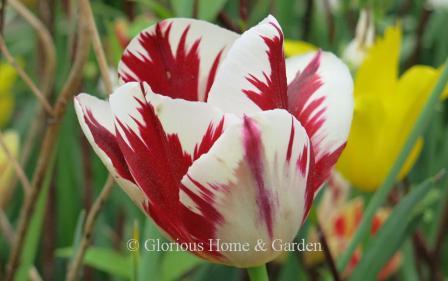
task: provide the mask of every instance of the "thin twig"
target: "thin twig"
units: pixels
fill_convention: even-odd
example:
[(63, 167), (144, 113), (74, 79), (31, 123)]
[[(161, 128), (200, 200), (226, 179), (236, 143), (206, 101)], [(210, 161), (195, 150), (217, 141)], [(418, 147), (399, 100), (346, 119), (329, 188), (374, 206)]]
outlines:
[(1, 0), (0, 3), (0, 35), (4, 34), (3, 33), (5, 18), (6, 1), (7, 0)]
[(32, 187), (30, 182), (28, 179), (26, 174), (20, 165), (18, 161), (11, 151), (9, 149), (5, 141), (4, 135), (0, 130), (0, 147), (4, 152), (9, 162), (11, 162), (16, 174), (20, 181), (24, 189), (25, 194), (29, 194), (31, 191)]
[(54, 117), (52, 121), (49, 125), (46, 131), (41, 148), (36, 168), (34, 173), (32, 184), (33, 189), (29, 196), (26, 197), (20, 214), (18, 225), (17, 236), (10, 255), (7, 267), (6, 281), (13, 281), (19, 264), (19, 259), (22, 249), (25, 236), (29, 226), (29, 222), (33, 213), (39, 193), (40, 193), (49, 162), (54, 150), (60, 127), (60, 122), (66, 110), (67, 103), (75, 93), (79, 86), (82, 79), (82, 70), (87, 60), (89, 49), (89, 39), (87, 26), (81, 16), (85, 16), (85, 11), (81, 11), (78, 21), (78, 42), (74, 62), (68, 78), (56, 102), (54, 110)]
[(91, 6), (90, 5), (89, 0), (80, 0), (80, 6), (86, 10), (86, 16), (85, 20), (86, 20), (88, 26), (89, 32), (91, 36), (93, 48), (95, 52), (97, 60), (100, 70), (106, 91), (106, 95), (110, 95), (113, 90), (113, 85), (109, 74), (109, 70), (105, 53), (102, 44), (97, 27), (96, 26)]
[(335, 261), (333, 257), (332, 256), (326, 237), (320, 224), (320, 221), (316, 223), (320, 241), (323, 247), (325, 257), (328, 265), (333, 276), (333, 281), (338, 281), (342, 280), (337, 269)]
[(83, 232), (79, 246), (67, 272), (66, 281), (76, 281), (84, 257), (87, 249), (91, 242), (92, 238), (92, 232), (97, 218), (102, 207), (109, 196), (113, 186), (114, 182), (113, 178), (109, 175), (105, 184), (102, 189), (100, 194), (95, 201), (87, 216)]
[[(0, 230), (4, 235), (9, 244), (12, 244), (14, 240), (15, 236), (14, 230), (13, 229), (6, 215), (2, 209), (0, 207)], [(28, 276), (28, 278), (32, 281), (41, 281), (43, 280), (37, 270), (35, 266), (32, 266), (29, 271)]]
[(34, 83), (31, 79), (15, 60), (9, 51), (4, 40), (3, 36), (0, 35), (0, 49), (4, 55), (6, 59), (15, 69), (24, 82), (26, 83), (38, 100), (45, 109), (50, 116), (53, 116), (53, 110), (51, 106), (43, 94)]
[(43, 46), (43, 51), (45, 55), (45, 63), (43, 67), (43, 70), (41, 90), (43, 94), (47, 98), (54, 84), (56, 63), (56, 51), (55, 46), (53, 40), (49, 31), (41, 21), (31, 12), (27, 8), (24, 4), (17, 0), (8, 0), (8, 4), (21, 16), (26, 20), (35, 31), (41, 42)]

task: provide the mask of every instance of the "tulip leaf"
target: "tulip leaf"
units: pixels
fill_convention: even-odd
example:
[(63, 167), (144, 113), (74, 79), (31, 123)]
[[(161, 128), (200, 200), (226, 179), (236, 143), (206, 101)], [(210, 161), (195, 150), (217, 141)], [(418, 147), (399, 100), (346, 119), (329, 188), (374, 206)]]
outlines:
[(297, 253), (289, 253), (287, 256), (287, 261), (282, 268), (279, 275), (278, 280), (279, 281), (304, 281), (308, 280), (307, 276), (305, 273), (301, 263), (300, 262), (296, 254)]
[(193, 279), (191, 280), (198, 281), (207, 281), (211, 280), (216, 281), (232, 281), (241, 280), (241, 269), (221, 265), (211, 264), (206, 264), (199, 267)]
[(193, 12), (194, 0), (170, 0), (170, 3), (173, 9), (176, 16), (179, 17), (191, 17), (193, 16)]
[(160, 18), (169, 18), (174, 16), (172, 13), (161, 4), (156, 1), (152, 0), (136, 0), (136, 2), (139, 2), (147, 6)]
[(81, 197), (79, 191), (80, 187), (84, 186), (83, 181), (83, 170), (78, 167), (83, 167), (82, 162), (82, 153), (80, 143), (79, 131), (72, 128), (78, 128), (77, 123), (78, 122), (73, 108), (69, 108), (63, 121), (63, 126), (61, 127), (60, 140), (61, 145), (57, 149), (55, 173), (56, 189), (56, 199), (55, 204), (58, 211), (56, 230), (58, 245), (71, 245), (74, 238), (75, 229), (81, 207)]
[(376, 235), (369, 242), (363, 252), (361, 260), (354, 270), (349, 281), (366, 280), (375, 280), (378, 273), (400, 247), (405, 240), (404, 238), (416, 227), (421, 217), (423, 209), (421, 203), (426, 201), (426, 196), (434, 185), (434, 179), (428, 179), (413, 190), (401, 200), (399, 204), (394, 208), (391, 214), (382, 227), (378, 231)]
[(402, 280), (413, 281), (418, 281), (418, 274), (416, 271), (416, 264), (415, 262), (413, 248), (410, 240), (408, 239), (405, 243), (402, 249), (403, 253), (402, 257), (403, 257), (401, 269), (401, 272)]
[[(83, 262), (83, 264), (90, 266), (96, 269), (107, 273), (113, 276), (120, 277), (130, 280), (132, 279), (132, 259), (130, 255), (124, 255), (117, 252), (108, 248), (90, 247), (86, 252)], [(58, 257), (68, 258), (72, 257), (73, 253), (73, 248), (69, 247), (67, 248), (61, 248), (56, 250), (55, 255)]]
[(216, 0), (212, 1), (206, 0), (200, 0), (199, 3), (199, 7), (198, 14), (199, 18), (205, 20), (210, 21), (214, 20), (219, 12), (221, 11), (228, 0)]
[(177, 251), (169, 251), (164, 254), (162, 261), (162, 276), (163, 276), (162, 280), (167, 281), (172, 281), (179, 280), (182, 276), (190, 271), (195, 267), (203, 263), (204, 261), (193, 255), (187, 252)]
[(15, 280), (19, 281), (24, 280), (28, 280), (27, 276), (28, 276), (29, 271), (33, 264), (36, 256), (39, 244), (41, 241), (42, 229), (46, 207), (47, 200), (50, 186), (51, 179), (53, 171), (54, 158), (53, 156), (51, 162), (47, 171), (45, 177), (43, 184), (43, 188), (39, 194), (38, 199), (34, 213), (32, 217), (28, 232), (27, 233), (25, 239), (21, 257), (21, 264), (15, 277)]
[[(162, 256), (160, 252), (154, 252), (146, 251), (144, 245), (140, 248), (140, 261), (139, 261), (142, 266), (139, 266), (138, 279), (136, 280), (142, 281), (146, 280), (147, 276), (161, 276), (160, 269), (160, 264)], [(142, 240), (147, 239), (163, 239), (159, 231), (155, 225), (151, 220), (146, 219), (144, 228), (143, 233)], [(143, 241), (140, 243), (144, 243)]]

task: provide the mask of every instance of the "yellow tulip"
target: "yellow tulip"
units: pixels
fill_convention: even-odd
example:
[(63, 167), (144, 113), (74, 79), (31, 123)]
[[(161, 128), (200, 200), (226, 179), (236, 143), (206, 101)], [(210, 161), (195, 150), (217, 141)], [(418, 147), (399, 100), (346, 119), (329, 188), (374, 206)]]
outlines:
[(302, 55), (309, 52), (314, 51), (316, 51), (318, 48), (311, 44), (303, 41), (289, 40), (285, 40), (284, 45), (284, 47), (285, 55), (289, 57), (290, 56)]
[[(11, 163), (2, 149), (0, 147), (0, 208), (3, 208), (10, 198), (12, 191), (11, 184), (12, 178), (13, 180), (14, 171), (13, 167)], [(14, 157), (17, 157), (19, 152), (19, 138), (18, 134), (14, 131), (8, 131), (3, 134), (5, 143), (7, 148), (11, 152)]]
[(1, 76), (0, 83), (0, 128), (2, 128), (9, 120), (14, 108), (14, 99), (12, 91), (12, 87), (16, 79), (17, 74), (14, 69), (9, 64), (0, 63), (0, 78)]
[[(374, 191), (381, 185), (398, 156), (434, 86), (440, 74), (440, 70), (425, 66), (414, 66), (409, 69), (400, 77), (398, 73), (401, 38), (401, 29), (397, 26), (386, 29), (384, 38), (379, 38), (369, 50), (367, 55), (356, 73), (354, 92), (355, 100), (355, 106), (351, 132), (345, 149), (337, 165), (337, 169), (355, 186), (364, 191)], [(399, 175), (397, 180), (401, 180), (410, 170), (419, 156), (423, 143), (422, 137), (420, 138), (409, 155)], [(444, 96), (448, 94), (446, 90)]]

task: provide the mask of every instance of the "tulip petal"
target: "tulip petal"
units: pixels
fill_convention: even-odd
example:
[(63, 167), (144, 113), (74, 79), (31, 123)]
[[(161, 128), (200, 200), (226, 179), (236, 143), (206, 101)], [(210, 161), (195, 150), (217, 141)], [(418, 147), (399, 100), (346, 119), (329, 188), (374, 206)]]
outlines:
[(110, 108), (109, 103), (87, 94), (81, 94), (75, 97), (75, 107), (79, 122), (86, 137), (96, 153), (100, 158), (117, 182), (136, 204), (141, 207), (146, 197), (139, 187), (135, 185), (134, 181), (130, 173), (124, 158), (118, 146), (115, 136), (115, 129)]
[(307, 191), (307, 177), (310, 172), (311, 155), (309, 139), (304, 129), (296, 119), (284, 110), (271, 110), (249, 116), (245, 115), (240, 122), (228, 128), (209, 151), (193, 163), (187, 174), (182, 180), (183, 185), (180, 194), (181, 202), (196, 214), (204, 217), (207, 223), (199, 228), (195, 225), (188, 224), (189, 218), (184, 219), (191, 234), (200, 236), (203, 228), (209, 225), (214, 225), (216, 238), (224, 242), (250, 243), (252, 249), (260, 238), (268, 244), (267, 251), (255, 252), (224, 252), (225, 263), (240, 267), (255, 266), (271, 260), (279, 253), (272, 250), (270, 244), (274, 238), (287, 242), (292, 241), (298, 230), (307, 211), (305, 199)]
[(287, 103), (285, 66), (283, 48), (283, 33), (276, 19), (272, 16), (268, 16), (267, 18), (257, 25), (244, 33), (234, 43), (218, 71), (215, 81), (210, 91), (208, 102), (220, 108), (225, 111), (242, 115), (244, 113), (250, 113), (277, 108), (286, 108)]
[(333, 54), (325, 52), (319, 52), (288, 59), (286, 63), (288, 83), (288, 111), (296, 117), (305, 128), (311, 141), (315, 159), (314, 190), (318, 189), (328, 177), (332, 168), (336, 162), (346, 143), (350, 129), (353, 112), (353, 82), (348, 68)]
[(180, 98), (192, 101), (205, 100), (212, 84), (218, 67), (228, 48), (239, 35), (233, 32), (200, 20), (178, 18), (180, 19), (168, 19), (160, 22), (146, 29), (131, 41), (124, 53), (118, 67), (120, 79), (124, 82), (147, 82), (155, 93), (175, 98)]
[[(198, 159), (211, 148), (214, 143), (221, 135), (232, 118), (226, 118), (223, 113), (202, 102), (190, 102), (182, 100), (175, 100), (154, 94), (146, 83), (130, 82), (118, 88), (110, 98), (111, 107), (115, 120), (117, 132), (117, 141), (134, 179), (148, 197), (148, 204), (144, 206), (146, 211), (163, 230), (175, 241), (187, 242), (191, 241), (190, 233), (185, 230), (180, 214), (188, 212), (179, 201), (179, 191), (181, 184), (181, 180), (194, 160)], [(204, 235), (211, 236), (215, 229), (202, 228)], [(203, 224), (200, 220), (195, 222)]]

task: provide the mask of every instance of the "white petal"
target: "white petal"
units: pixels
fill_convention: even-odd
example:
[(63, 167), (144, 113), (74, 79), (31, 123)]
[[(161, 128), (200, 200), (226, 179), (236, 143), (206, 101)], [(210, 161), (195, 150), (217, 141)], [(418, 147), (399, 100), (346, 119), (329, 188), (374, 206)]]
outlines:
[(183, 185), (180, 196), (182, 202), (194, 212), (207, 218), (209, 214), (200, 208), (209, 203), (220, 215), (222, 219), (210, 218), (210, 224), (216, 224), (216, 239), (220, 239), (223, 243), (249, 243), (252, 251), (244, 252), (221, 252), (226, 259), (224, 263), (240, 267), (256, 266), (271, 260), (280, 253), (268, 248), (268, 251), (254, 252), (253, 249), (258, 239), (263, 239), (269, 247), (273, 239), (280, 239), (286, 242), (292, 241), (300, 227), (305, 211), (305, 202), (307, 181), (310, 165), (310, 145), (305, 131), (293, 116), (283, 110), (273, 110), (246, 116), (238, 123), (227, 129), (207, 154), (195, 161), (182, 181)]
[(119, 65), (119, 72), (121, 79), (125, 82), (136, 81), (149, 83), (154, 92), (175, 98), (181, 98), (189, 100), (204, 100), (214, 79), (217, 67), (225, 56), (228, 48), (239, 35), (233, 32), (201, 20), (177, 18), (175, 19), (168, 19), (149, 27), (132, 40), (126, 49)]
[(285, 66), (283, 50), (283, 34), (279, 25), (274, 17), (270, 16), (256, 26), (243, 33), (235, 42), (229, 51), (224, 61), (218, 71), (215, 81), (210, 92), (208, 102), (220, 108), (226, 112), (236, 113), (240, 115), (244, 113), (252, 113), (264, 110), (286, 107), (286, 87)]
[(353, 81), (349, 70), (345, 64), (333, 54), (325, 52), (318, 52), (288, 59), (286, 63), (288, 83), (288, 109), (301, 123), (306, 129), (312, 143), (316, 166), (316, 189), (328, 178), (331, 169), (337, 160), (347, 140), (351, 126), (353, 111)]
[(109, 103), (87, 94), (81, 94), (75, 97), (75, 107), (79, 122), (84, 133), (89, 142), (96, 153), (105, 165), (116, 181), (137, 205), (142, 209), (146, 199), (146, 197), (139, 187), (135, 184), (116, 141), (115, 136), (115, 129), (110, 108)]

